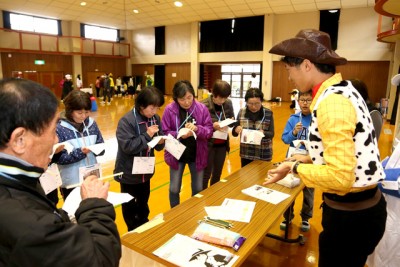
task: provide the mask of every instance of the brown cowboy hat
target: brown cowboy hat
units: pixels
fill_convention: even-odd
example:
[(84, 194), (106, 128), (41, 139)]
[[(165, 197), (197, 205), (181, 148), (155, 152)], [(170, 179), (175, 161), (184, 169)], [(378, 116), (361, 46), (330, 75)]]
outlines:
[(274, 54), (307, 59), (315, 63), (334, 65), (343, 65), (347, 63), (347, 61), (345, 58), (341, 57), (332, 50), (330, 37), (327, 33), (320, 31), (312, 29), (306, 29), (300, 31), (295, 37), (283, 41), (272, 47), (269, 51), (269, 53)]

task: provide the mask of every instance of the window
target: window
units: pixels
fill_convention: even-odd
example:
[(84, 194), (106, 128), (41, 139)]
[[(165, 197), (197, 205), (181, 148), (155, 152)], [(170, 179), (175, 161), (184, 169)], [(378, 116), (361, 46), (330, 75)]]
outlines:
[(25, 15), (13, 13), (10, 13), (10, 23), (11, 29), (16, 30), (33, 32), (49, 34), (58, 35), (59, 31), (59, 24), (57, 20)]
[(108, 41), (116, 42), (119, 41), (119, 30), (115, 29), (107, 28), (96, 26), (88, 25), (84, 24), (83, 31), (84, 33), (82, 37), (89, 39), (101, 40)]

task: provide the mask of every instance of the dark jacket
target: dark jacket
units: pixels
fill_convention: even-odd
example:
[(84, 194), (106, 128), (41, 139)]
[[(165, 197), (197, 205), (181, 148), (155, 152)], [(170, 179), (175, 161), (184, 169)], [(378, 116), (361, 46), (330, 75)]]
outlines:
[[(213, 97), (213, 95), (211, 95), (211, 96), (203, 100), (202, 101), (202, 102), (208, 109), (210, 113), (211, 117), (213, 123), (219, 121), (219, 120), (216, 113), (214, 102), (212, 101)], [(221, 121), (230, 118), (234, 118), (234, 111), (231, 99), (227, 99), (223, 104), (222, 106), (224, 115), (221, 117)], [(226, 149), (228, 153), (230, 151), (229, 136), (228, 134), (228, 139), (226, 143)], [(212, 146), (214, 142), (214, 138), (210, 138), (209, 142), (209, 146)]]
[[(120, 120), (117, 127), (116, 134), (118, 145), (118, 150), (115, 165), (114, 173), (124, 172), (123, 173), (122, 177), (117, 177), (114, 179), (121, 183), (132, 184), (144, 183), (149, 180), (154, 174), (132, 174), (133, 163), (134, 157), (144, 157), (149, 156), (154, 157), (154, 149), (149, 149), (148, 143), (153, 139), (147, 134), (147, 126), (154, 125), (154, 123), (159, 126), (159, 130), (158, 135), (164, 135), (161, 124), (160, 117), (156, 114), (149, 122), (149, 119), (141, 115), (138, 110), (133, 109), (123, 116)], [(164, 144), (159, 144), (155, 146), (156, 151), (160, 151), (164, 148)]]
[[(0, 169), (5, 170), (11, 167), (19, 174), (2, 172), (0, 178), (0, 266), (21, 266), (25, 267), (68, 266), (118, 266), (121, 255), (121, 248), (119, 235), (115, 222), (115, 212), (113, 206), (104, 199), (92, 198), (83, 200), (75, 214), (77, 223), (72, 223), (65, 211), (56, 208), (52, 202), (46, 197), (39, 183), (39, 177), (44, 169), (25, 165), (22, 161), (18, 162), (3, 155), (0, 158)], [(29, 173), (29, 177), (24, 174)]]

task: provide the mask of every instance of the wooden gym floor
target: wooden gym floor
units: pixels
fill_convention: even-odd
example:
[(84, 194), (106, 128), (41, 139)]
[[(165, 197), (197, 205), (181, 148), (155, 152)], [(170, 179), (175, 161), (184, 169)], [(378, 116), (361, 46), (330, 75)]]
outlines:
[[(258, 246), (242, 266), (257, 267), (265, 266), (274, 267), (285, 267), (289, 266), (304, 267), (317, 266), (318, 256), (318, 236), (321, 230), (321, 212), (320, 208), (322, 192), (315, 189), (314, 217), (310, 220), (311, 230), (303, 234), (307, 240), (304, 246), (297, 244), (288, 244), (266, 237)], [(102, 167), (103, 176), (109, 175), (113, 172), (117, 147), (115, 133), (118, 122), (121, 117), (132, 109), (134, 100), (130, 98), (114, 97), (111, 105), (101, 106), (97, 98), (98, 110), (90, 115), (96, 120), (106, 143), (106, 154), (98, 159)], [(150, 210), (149, 219), (170, 209), (168, 196), (169, 184), (169, 166), (164, 162), (163, 151), (156, 152), (156, 167), (155, 174), (151, 180), (151, 193), (149, 202)], [(289, 108), (290, 102), (274, 103), (264, 102), (263, 105), (271, 109), (274, 115), (275, 135), (273, 142), (273, 162), (284, 160), (288, 146), (282, 142), (281, 136), (287, 120), (294, 111)], [(240, 168), (239, 143), (238, 138), (230, 136), (231, 150), (226, 160), (221, 178), (225, 177)], [(391, 153), (394, 126), (385, 121), (379, 142), (379, 147), (382, 159)], [(295, 205), (295, 217), (290, 227), (289, 236), (295, 238), (300, 232), (300, 218), (299, 214), (302, 202), (302, 195), (300, 194)], [(191, 197), (190, 172), (186, 169), (184, 173), (181, 194), (181, 203)], [(116, 221), (121, 236), (128, 231), (122, 216), (121, 205), (116, 208), (117, 216)], [(232, 98), (236, 115), (240, 108), (244, 106), (244, 99)], [(271, 233), (283, 235), (283, 231), (279, 230), (279, 225), (283, 218), (277, 218), (275, 226), (271, 229)], [(112, 181), (110, 191), (120, 192), (119, 182)], [(161, 117), (166, 105), (172, 101), (171, 96), (166, 96), (164, 105), (159, 112)], [(64, 108), (61, 102), (60, 111)], [(61, 199), (59, 206), (63, 205)]]

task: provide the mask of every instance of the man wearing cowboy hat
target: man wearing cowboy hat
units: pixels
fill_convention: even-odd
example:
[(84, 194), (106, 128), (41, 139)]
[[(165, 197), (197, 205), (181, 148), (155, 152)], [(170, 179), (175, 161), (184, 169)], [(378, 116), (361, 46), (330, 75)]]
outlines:
[(330, 36), (323, 32), (311, 29), (300, 31), (295, 37), (283, 41), (270, 49), (270, 53), (284, 56), (281, 60), (285, 65), (289, 78), (301, 93), (312, 89), (313, 101), (310, 107), (312, 114), (312, 119), (309, 128), (309, 156), (297, 155), (294, 162), (284, 162), (275, 169), (269, 171), (265, 184), (273, 183), (285, 177), (290, 171), (300, 177), (306, 186), (320, 189), (323, 193), (323, 206), (322, 223), (323, 229), (319, 237), (319, 266), (340, 266), (363, 267), (368, 255), (372, 253), (384, 233), (386, 218), (386, 201), (377, 187), (377, 183), (384, 179), (385, 175), (382, 167), (374, 129), (366, 104), (351, 82), (342, 80), (341, 74), (336, 72), (336, 66), (346, 64), (347, 60), (334, 52), (331, 47)]

